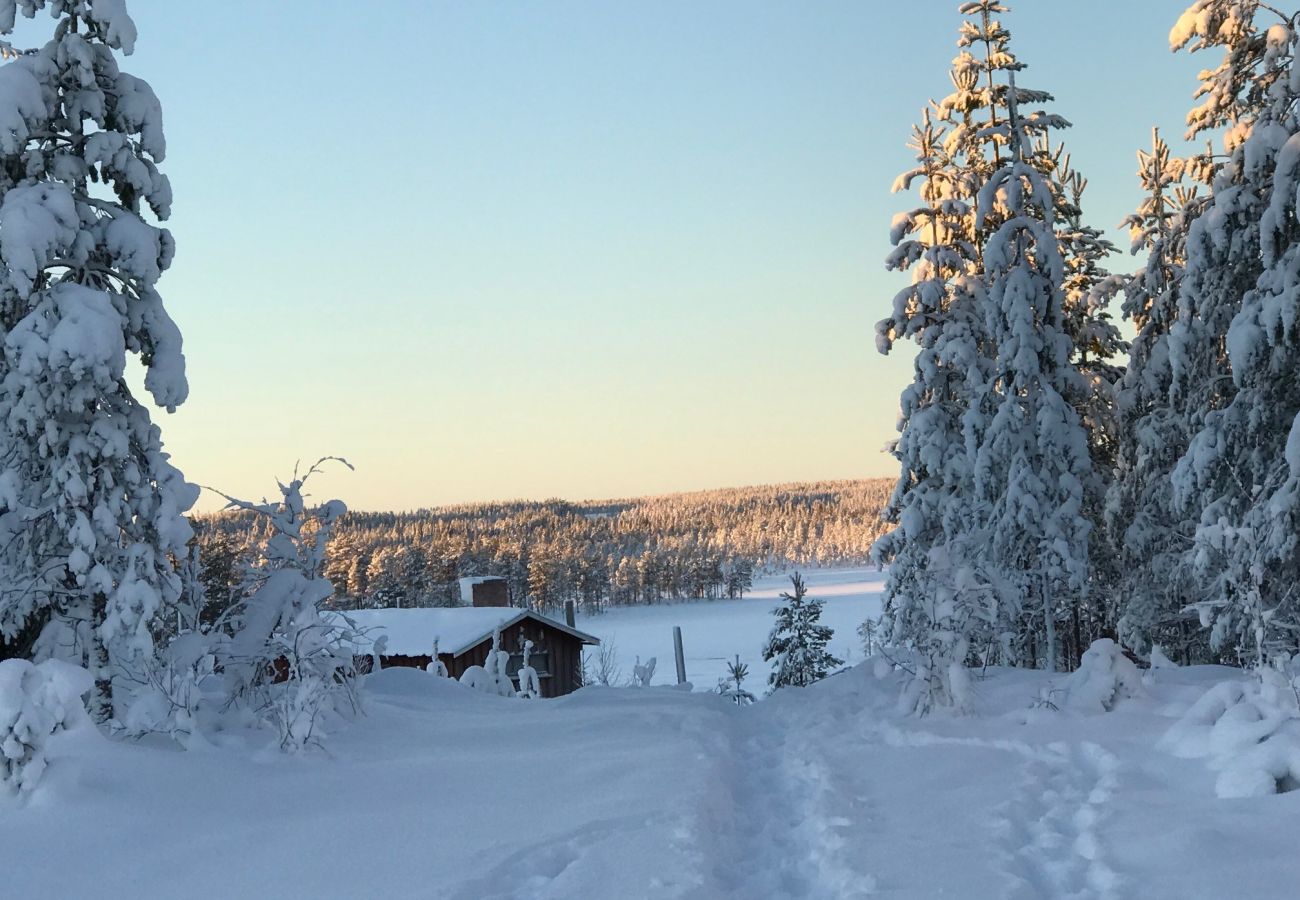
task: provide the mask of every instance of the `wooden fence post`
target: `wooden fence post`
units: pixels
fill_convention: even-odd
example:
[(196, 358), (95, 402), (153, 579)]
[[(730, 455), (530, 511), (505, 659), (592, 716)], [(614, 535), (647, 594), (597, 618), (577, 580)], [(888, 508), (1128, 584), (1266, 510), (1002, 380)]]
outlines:
[(686, 672), (685, 667), (682, 634), (680, 626), (674, 626), (673, 631), (677, 681), (679, 685), (686, 683)]

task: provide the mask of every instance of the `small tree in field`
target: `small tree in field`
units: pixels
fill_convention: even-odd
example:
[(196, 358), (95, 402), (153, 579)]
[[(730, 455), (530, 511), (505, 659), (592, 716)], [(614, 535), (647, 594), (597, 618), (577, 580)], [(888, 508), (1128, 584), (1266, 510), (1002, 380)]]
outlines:
[(302, 476), (280, 485), (280, 502), (255, 504), (229, 498), (231, 507), (264, 516), (270, 532), (259, 563), (248, 570), (229, 621), (217, 623), (231, 635), (219, 652), (231, 699), (256, 711), (278, 730), (281, 748), (292, 753), (321, 742), (320, 717), (329, 710), (346, 711), (356, 708), (353, 648), (359, 639), (344, 620), (322, 618), (318, 604), (333, 595), (333, 585), (322, 574), (331, 533), (347, 507), (334, 499), (313, 510), (308, 508), (301, 489), (325, 460), (321, 460)]
[(728, 677), (719, 681), (718, 692), (729, 699), (738, 706), (745, 706), (753, 703), (757, 700), (754, 695), (743, 687), (743, 682), (748, 674), (748, 665), (741, 662), (737, 654), (735, 660), (727, 664)]
[(823, 605), (821, 600), (806, 599), (807, 589), (800, 575), (796, 573), (791, 576), (793, 593), (786, 592), (781, 595), (783, 603), (773, 611), (777, 621), (763, 654), (764, 661), (774, 661), (774, 667), (768, 681), (772, 690), (790, 686), (806, 686), (823, 678), (843, 662), (829, 653), (827, 646), (833, 634), (833, 629), (819, 623)]

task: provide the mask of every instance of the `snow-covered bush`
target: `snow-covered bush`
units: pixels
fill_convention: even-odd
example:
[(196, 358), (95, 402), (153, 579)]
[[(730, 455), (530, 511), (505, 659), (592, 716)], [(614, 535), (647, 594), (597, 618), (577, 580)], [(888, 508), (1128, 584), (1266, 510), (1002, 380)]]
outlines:
[(1063, 708), (1086, 713), (1100, 713), (1110, 711), (1119, 701), (1139, 696), (1143, 693), (1141, 672), (1112, 639), (1097, 639), (1082, 656), (1080, 667), (1063, 679)]
[[(878, 646), (876, 650), (897, 661), (909, 678), (903, 685), (898, 704), (900, 715), (924, 715), (942, 707), (958, 712), (968, 711), (972, 706), (971, 676), (966, 663), (983, 655), (985, 661), (992, 657), (1012, 658), (1010, 633), (997, 634), (995, 626), (1010, 590), (984, 571), (977, 559), (978, 554), (972, 543), (964, 539), (931, 548), (926, 559), (927, 594), (909, 602), (912, 627), (924, 622), (925, 627), (894, 633), (899, 637), (911, 633), (904, 646)], [(972, 645), (978, 636), (982, 654), (973, 652)]]
[(1160, 748), (1181, 758), (1207, 758), (1211, 768), (1217, 770), (1216, 793), (1221, 798), (1254, 797), (1300, 789), (1300, 702), (1297, 698), (1297, 680), (1273, 667), (1259, 668), (1251, 681), (1225, 681), (1209, 689), (1161, 739)]
[(215, 676), (216, 663), (209, 634), (191, 631), (173, 637), (161, 651), (156, 664), (149, 670), (146, 683), (137, 687), (134, 701), (119, 723), (126, 734), (160, 733), (169, 735), (186, 745), (194, 741), (201, 743), (199, 716), (205, 689)]
[(651, 683), (655, 670), (657, 662), (657, 657), (651, 657), (646, 663), (641, 664), (639, 654), (635, 659), (633, 670), (633, 678), (632, 682), (633, 686), (642, 687), (648, 687)]
[(235, 604), (217, 626), (229, 636), (216, 644), (231, 701), (255, 712), (276, 729), (281, 748), (292, 753), (322, 740), (321, 721), (323, 712), (354, 713), (358, 707), (353, 653), (365, 640), (342, 615), (323, 619), (318, 605), (333, 594), (333, 585), (322, 575), (326, 552), (334, 528), (347, 507), (334, 499), (311, 511), (307, 508), (301, 488), (326, 460), (322, 459), (305, 474), (280, 485), (280, 502), (255, 504), (227, 497), (230, 506), (264, 517), (270, 531), (260, 562), (248, 569)]
[(1178, 664), (1169, 658), (1159, 644), (1152, 644), (1149, 656), (1149, 667), (1143, 674), (1143, 683), (1148, 685), (1157, 682), (1160, 678), (1162, 673), (1179, 668)]
[(617, 649), (614, 637), (610, 636), (602, 639), (594, 654), (583, 654), (583, 685), (591, 685), (612, 686), (620, 683), (622, 674), (617, 658)]
[[(435, 637), (432, 649), (431, 660), (425, 667), (426, 672), (437, 677), (448, 678), (450, 674), (445, 663), (440, 659), (439, 640)], [(382, 637), (381, 640), (386, 642), (386, 637)]]
[(82, 697), (94, 687), (93, 677), (85, 669), (55, 660), (34, 664), (25, 660), (9, 659), (0, 662), (0, 786), (12, 794), (28, 794), (34, 789), (47, 765), (45, 752), (47, 741), (54, 733), (90, 722)]
[(488, 653), (483, 666), (469, 666), (460, 677), (461, 683), (481, 692), (512, 698), (516, 692), (507, 671), (510, 654), (506, 651), (500, 649), (500, 633), (498, 629), (493, 634), (491, 647)]
[(529, 658), (533, 645), (532, 641), (525, 640), (522, 650), (522, 665), (517, 674), (518, 690), (517, 696), (521, 699), (538, 699), (541, 695), (540, 679), (537, 672), (529, 663)]

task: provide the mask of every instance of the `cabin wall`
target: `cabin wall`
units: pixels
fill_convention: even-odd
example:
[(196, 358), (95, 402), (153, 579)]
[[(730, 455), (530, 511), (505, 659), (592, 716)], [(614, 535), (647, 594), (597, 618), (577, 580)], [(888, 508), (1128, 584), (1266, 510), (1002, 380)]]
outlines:
[[(500, 648), (513, 654), (518, 652), (522, 639), (534, 641), (534, 652), (547, 652), (547, 674), (538, 673), (543, 698), (563, 696), (581, 687), (581, 641), (563, 632), (532, 620), (525, 620), (502, 631)], [(448, 666), (455, 678), (471, 665), (484, 666), (492, 641), (488, 638), (455, 658), (455, 668)]]

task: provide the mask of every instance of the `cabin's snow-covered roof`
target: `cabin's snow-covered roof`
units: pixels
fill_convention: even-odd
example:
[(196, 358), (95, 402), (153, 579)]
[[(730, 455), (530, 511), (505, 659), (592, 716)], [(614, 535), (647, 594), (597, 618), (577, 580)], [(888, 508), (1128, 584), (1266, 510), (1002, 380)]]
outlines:
[(431, 654), (435, 637), (438, 641), (439, 652), (459, 655), (491, 636), (495, 630), (506, 628), (524, 618), (529, 618), (574, 636), (586, 643), (599, 644), (599, 639), (528, 610), (508, 607), (460, 607), (452, 608), (378, 609), (350, 611), (345, 614), (372, 642), (386, 636), (385, 655), (418, 656)]

